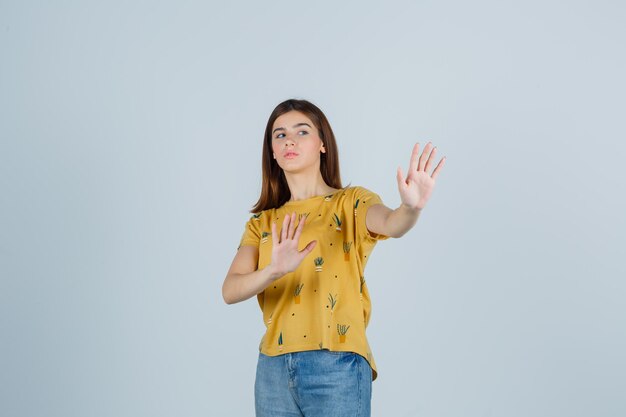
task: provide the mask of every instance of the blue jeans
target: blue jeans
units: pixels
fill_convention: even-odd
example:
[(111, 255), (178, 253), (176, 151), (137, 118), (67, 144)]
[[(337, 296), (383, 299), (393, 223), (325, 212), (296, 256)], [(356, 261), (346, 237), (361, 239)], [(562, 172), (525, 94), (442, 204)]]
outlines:
[(372, 370), (366, 359), (354, 352), (338, 352), (326, 350), (311, 350), (283, 354), (276, 356), (269, 356), (259, 352), (255, 383), (255, 408), (257, 417), (318, 417), (371, 417)]

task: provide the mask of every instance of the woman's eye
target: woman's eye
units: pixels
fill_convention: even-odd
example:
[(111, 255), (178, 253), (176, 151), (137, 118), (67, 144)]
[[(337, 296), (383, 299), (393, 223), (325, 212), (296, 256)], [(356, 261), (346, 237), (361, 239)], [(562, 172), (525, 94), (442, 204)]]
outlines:
[[(275, 138), (281, 138), (281, 135), (285, 135), (283, 133), (279, 133)], [(308, 133), (308, 131), (299, 131), (299, 133), (309, 134)]]

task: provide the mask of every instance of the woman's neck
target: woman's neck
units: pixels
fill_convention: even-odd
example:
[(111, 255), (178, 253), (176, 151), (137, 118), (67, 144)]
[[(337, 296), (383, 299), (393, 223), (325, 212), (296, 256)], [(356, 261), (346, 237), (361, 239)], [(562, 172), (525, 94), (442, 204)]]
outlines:
[(321, 172), (317, 177), (305, 176), (300, 176), (296, 174), (286, 175), (286, 179), (290, 190), (291, 196), (290, 201), (297, 201), (328, 194), (335, 192), (337, 189), (331, 187), (326, 184), (321, 175)]

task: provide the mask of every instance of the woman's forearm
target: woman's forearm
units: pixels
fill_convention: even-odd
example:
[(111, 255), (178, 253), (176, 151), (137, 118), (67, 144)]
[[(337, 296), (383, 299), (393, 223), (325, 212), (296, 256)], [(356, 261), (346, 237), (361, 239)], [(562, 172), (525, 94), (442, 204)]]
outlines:
[(275, 280), (279, 278), (273, 271), (271, 264), (266, 267), (247, 274), (231, 274), (226, 277), (222, 289), (222, 293), (224, 300), (227, 304), (234, 304), (248, 299), (260, 293)]
[(387, 235), (396, 238), (403, 236), (407, 232), (415, 225), (417, 221), (422, 209), (408, 207), (403, 204), (401, 204), (398, 208), (390, 212), (386, 221), (386, 225)]

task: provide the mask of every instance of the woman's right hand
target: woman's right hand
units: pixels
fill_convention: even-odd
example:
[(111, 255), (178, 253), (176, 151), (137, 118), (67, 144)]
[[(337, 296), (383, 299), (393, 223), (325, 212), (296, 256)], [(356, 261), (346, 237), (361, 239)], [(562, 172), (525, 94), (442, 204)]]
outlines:
[(290, 215), (285, 215), (281, 232), (280, 237), (277, 235), (275, 222), (273, 221), (271, 226), (272, 234), (272, 255), (269, 267), (272, 272), (272, 279), (276, 280), (288, 273), (295, 271), (303, 260), (313, 249), (317, 242), (316, 240), (310, 241), (302, 251), (298, 251), (298, 244), (307, 216), (303, 216), (297, 227), (295, 227), (296, 213), (294, 212)]

